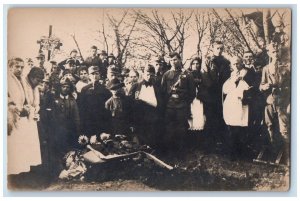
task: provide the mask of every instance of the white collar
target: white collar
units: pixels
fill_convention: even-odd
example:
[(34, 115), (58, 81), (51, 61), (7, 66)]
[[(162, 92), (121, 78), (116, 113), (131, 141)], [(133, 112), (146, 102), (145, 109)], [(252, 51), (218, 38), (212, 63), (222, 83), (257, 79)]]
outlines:
[(64, 96), (61, 94), (60, 93), (60, 98), (64, 99), (68, 99), (69, 97), (69, 95)]

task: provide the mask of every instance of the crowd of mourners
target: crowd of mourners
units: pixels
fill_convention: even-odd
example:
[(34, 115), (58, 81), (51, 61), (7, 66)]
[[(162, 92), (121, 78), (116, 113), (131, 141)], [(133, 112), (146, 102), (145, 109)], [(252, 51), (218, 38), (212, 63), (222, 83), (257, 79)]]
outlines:
[[(215, 41), (212, 46), (212, 54), (203, 61), (200, 57), (192, 58), (188, 68), (183, 67), (181, 56), (175, 52), (170, 53), (167, 58), (160, 56), (152, 63), (137, 69), (124, 66), (118, 63), (114, 55), (98, 50), (97, 46), (92, 46), (90, 50), (91, 55), (84, 60), (79, 59), (77, 49), (71, 50), (69, 58), (59, 62), (52, 60), (50, 69), (45, 67), (45, 55), (41, 53), (36, 57), (38, 63), (34, 64), (33, 59), (11, 58), (8, 63), (8, 175), (16, 175), (22, 172), (28, 172), (32, 166), (37, 166), (43, 163), (50, 164), (48, 173), (56, 178), (59, 172), (55, 167), (67, 152), (78, 147), (78, 137), (83, 134), (89, 137), (103, 133), (108, 133), (114, 136), (120, 134), (130, 137), (135, 136), (140, 144), (146, 144), (155, 149), (167, 154), (182, 153), (189, 148), (186, 141), (188, 133), (200, 133), (205, 136), (204, 150), (210, 151), (221, 145), (228, 148), (230, 154), (233, 159), (238, 158), (248, 146), (259, 143), (257, 140), (265, 128), (270, 146), (280, 143), (288, 155), (289, 140), (290, 98), (290, 72), (289, 65), (282, 64), (279, 57), (279, 48), (276, 43), (271, 43), (261, 55), (255, 55), (250, 51), (245, 51), (242, 58), (235, 56), (228, 60), (223, 56), (224, 46), (222, 42)], [(28, 74), (24, 69), (25, 65), (29, 67)], [(43, 155), (47, 152), (47, 160)]]

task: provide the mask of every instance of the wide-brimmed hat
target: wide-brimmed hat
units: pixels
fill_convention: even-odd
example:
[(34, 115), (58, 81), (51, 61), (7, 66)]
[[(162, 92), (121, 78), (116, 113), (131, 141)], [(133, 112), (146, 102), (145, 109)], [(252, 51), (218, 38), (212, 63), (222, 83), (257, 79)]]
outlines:
[(109, 83), (108, 81), (107, 88), (110, 90), (117, 90), (125, 86), (123, 82), (122, 84), (118, 79), (115, 79), (111, 80)]

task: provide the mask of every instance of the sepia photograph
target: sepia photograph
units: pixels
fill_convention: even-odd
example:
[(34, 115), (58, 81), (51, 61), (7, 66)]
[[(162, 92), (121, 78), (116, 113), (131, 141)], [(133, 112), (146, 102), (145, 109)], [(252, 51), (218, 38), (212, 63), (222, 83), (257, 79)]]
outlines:
[(45, 192), (86, 191), (136, 191), (147, 192), (170, 191), (229, 191), (288, 192), (291, 186), (291, 83), (292, 10), (288, 7), (240, 8), (203, 8), (199, 7), (181, 8), (154, 7), (153, 8), (55, 7), (10, 7), (7, 12), (7, 56), (6, 60), (7, 86), (5, 107), (7, 131), (4, 135), (6, 139), (6, 156), (5, 166), (8, 191), (40, 191)]

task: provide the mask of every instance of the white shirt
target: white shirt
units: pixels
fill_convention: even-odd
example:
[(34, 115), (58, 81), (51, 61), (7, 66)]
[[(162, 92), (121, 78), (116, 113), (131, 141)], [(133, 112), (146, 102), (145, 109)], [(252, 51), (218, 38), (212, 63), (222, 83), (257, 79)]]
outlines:
[(152, 106), (156, 107), (157, 106), (157, 102), (153, 86), (148, 86), (142, 85), (141, 90), (139, 94), (139, 99), (147, 103)]

